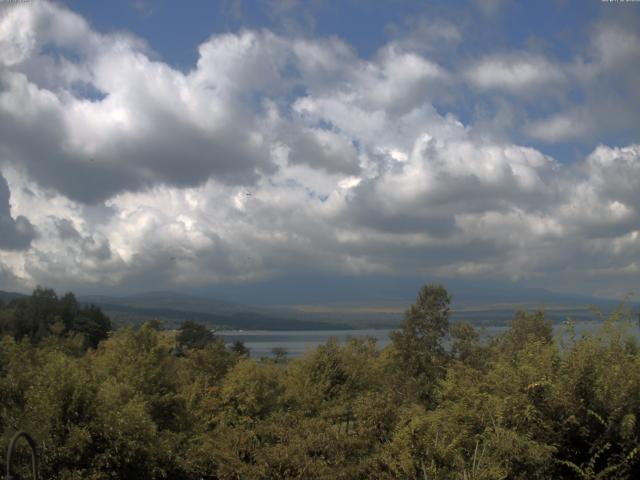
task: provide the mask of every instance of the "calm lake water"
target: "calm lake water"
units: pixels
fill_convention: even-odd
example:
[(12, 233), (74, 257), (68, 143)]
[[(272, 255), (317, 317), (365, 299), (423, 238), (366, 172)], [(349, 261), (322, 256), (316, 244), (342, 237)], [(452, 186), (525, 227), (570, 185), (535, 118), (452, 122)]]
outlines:
[[(229, 344), (240, 339), (250, 351), (251, 356), (255, 358), (266, 356), (272, 356), (272, 348), (279, 347), (286, 349), (289, 357), (296, 357), (325, 343), (331, 338), (335, 338), (338, 342), (344, 342), (353, 337), (370, 337), (376, 339), (378, 348), (383, 348), (390, 343), (389, 334), (392, 329), (359, 329), (355, 330), (291, 331), (268, 331), (264, 330), (238, 331), (226, 331), (218, 332), (225, 340)], [(578, 337), (586, 333), (594, 333), (603, 323), (596, 321), (588, 322), (576, 322), (574, 328)], [(503, 326), (487, 326), (482, 329), (477, 328), (478, 331), (489, 337), (502, 333), (509, 327)], [(635, 323), (633, 331), (636, 337), (640, 339), (640, 330)], [(557, 333), (561, 331), (563, 324), (554, 325), (554, 331)]]

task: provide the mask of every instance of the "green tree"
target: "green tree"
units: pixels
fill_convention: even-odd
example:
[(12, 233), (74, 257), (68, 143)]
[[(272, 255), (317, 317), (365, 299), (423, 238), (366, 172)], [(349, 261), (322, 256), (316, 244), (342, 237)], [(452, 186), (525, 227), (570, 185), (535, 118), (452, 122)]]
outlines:
[(50, 336), (68, 336), (81, 335), (85, 340), (85, 347), (97, 347), (100, 341), (106, 339), (112, 327), (110, 319), (95, 305), (81, 307), (72, 293), (68, 293), (59, 298), (53, 289), (46, 289), (38, 286), (30, 297), (13, 300), (9, 306), (0, 310), (0, 331), (11, 335), (18, 340), (25, 338), (29, 339), (32, 343), (37, 343)]
[(215, 335), (207, 326), (186, 319), (181, 325), (175, 341), (182, 347), (198, 349), (203, 347), (215, 341)]
[(530, 313), (520, 309), (515, 315), (513, 319), (510, 323), (509, 328), (506, 333), (497, 339), (500, 347), (507, 350), (514, 351), (524, 347), (529, 341), (540, 341), (546, 344), (550, 344), (553, 339), (553, 333), (552, 322), (546, 319), (544, 310), (537, 310)]
[(288, 353), (286, 348), (277, 346), (277, 347), (272, 348), (272, 354), (276, 363), (286, 363), (287, 359)]
[(486, 364), (488, 356), (489, 350), (486, 346), (481, 343), (479, 334), (471, 324), (467, 323), (453, 323), (450, 327), (449, 332), (451, 340), (451, 357), (473, 368), (482, 369), (486, 368)]
[(250, 353), (250, 349), (245, 346), (244, 342), (240, 340), (235, 340), (237, 341), (234, 341), (230, 348), (231, 351), (239, 356), (244, 357), (248, 357)]
[(449, 325), (451, 297), (444, 286), (428, 284), (422, 287), (414, 304), (405, 313), (405, 318), (399, 331), (395, 331), (390, 334), (393, 346), (397, 369), (407, 381), (408, 390), (417, 395), (422, 402), (431, 403), (434, 399), (434, 391), (437, 380), (443, 377), (447, 356), (443, 345), (443, 341), (448, 332)]
[(87, 342), (91, 347), (96, 348), (100, 342), (106, 339), (111, 329), (111, 321), (97, 306), (91, 305), (87, 307), (80, 309), (76, 314), (71, 323), (70, 332), (80, 334), (84, 336)]

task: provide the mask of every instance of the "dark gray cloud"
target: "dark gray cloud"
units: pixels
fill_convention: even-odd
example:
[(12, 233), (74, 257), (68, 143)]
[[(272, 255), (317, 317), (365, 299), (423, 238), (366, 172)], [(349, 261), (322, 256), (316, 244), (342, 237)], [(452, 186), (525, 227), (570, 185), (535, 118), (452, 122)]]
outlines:
[(76, 241), (81, 239), (81, 235), (79, 233), (76, 229), (72, 221), (68, 219), (64, 218), (55, 218), (54, 221), (57, 231), (58, 235), (61, 240)]
[(103, 238), (99, 240), (94, 239), (91, 235), (81, 235), (75, 227), (71, 220), (64, 218), (55, 218), (54, 223), (57, 230), (57, 234), (59, 239), (64, 242), (67, 249), (75, 244), (79, 245), (80, 250), (85, 257), (97, 260), (101, 262), (108, 261), (111, 257), (111, 251), (108, 240)]
[[(44, 187), (53, 189), (77, 201), (91, 204), (103, 201), (123, 191), (137, 191), (161, 183), (183, 187), (198, 185), (211, 176), (233, 184), (253, 184), (258, 177), (258, 172), (274, 170), (263, 147), (252, 147), (248, 130), (234, 128), (235, 124), (243, 122), (231, 115), (226, 119), (229, 123), (213, 131), (205, 132), (188, 121), (179, 118), (175, 112), (145, 111), (149, 119), (143, 130), (138, 132), (123, 132), (106, 137), (92, 152), (68, 147), (71, 141), (85, 125), (68, 121), (65, 105), (44, 92), (34, 92), (22, 78), (6, 72), (2, 77), (5, 81), (0, 104), (0, 143), (4, 161), (18, 166)], [(21, 105), (30, 105), (32, 110), (27, 117)]]
[(15, 275), (10, 267), (0, 262), (0, 289), (7, 291), (21, 291), (24, 287), (24, 283)]
[(9, 250), (25, 250), (29, 248), (33, 240), (36, 236), (36, 231), (34, 227), (26, 217), (19, 215), (14, 219), (11, 215), (10, 196), (10, 192), (8, 184), (5, 178), (0, 173), (0, 249)]
[(291, 164), (305, 164), (313, 168), (324, 170), (331, 174), (338, 173), (352, 175), (358, 174), (360, 169), (356, 149), (348, 139), (329, 131), (320, 130), (309, 130), (300, 132), (296, 135), (292, 135), (288, 143), (290, 150), (288, 158)]

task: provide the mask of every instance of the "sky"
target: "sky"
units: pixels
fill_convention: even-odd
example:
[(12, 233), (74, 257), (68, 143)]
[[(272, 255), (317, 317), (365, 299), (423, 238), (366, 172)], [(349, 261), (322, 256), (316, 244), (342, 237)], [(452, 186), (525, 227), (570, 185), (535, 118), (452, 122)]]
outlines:
[(340, 2), (283, 0), (205, 2), (0, 0), (0, 290), (26, 291), (37, 285), (82, 292), (123, 293), (165, 289), (187, 291), (273, 285), (294, 293), (307, 278), (315, 290), (331, 285), (400, 285), (406, 280), (461, 282), (487, 290), (513, 287), (619, 298), (640, 286), (640, 2), (471, 0), (450, 2), (345, 0)]

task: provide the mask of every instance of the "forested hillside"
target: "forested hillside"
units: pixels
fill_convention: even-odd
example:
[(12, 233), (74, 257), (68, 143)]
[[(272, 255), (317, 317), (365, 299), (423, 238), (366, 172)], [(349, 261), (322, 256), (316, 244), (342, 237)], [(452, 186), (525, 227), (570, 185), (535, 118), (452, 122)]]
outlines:
[(455, 479), (640, 478), (640, 347), (629, 331), (635, 320), (631, 312), (620, 309), (608, 318), (596, 334), (579, 338), (569, 332), (557, 340), (543, 312), (517, 312), (506, 334), (484, 342), (470, 324), (450, 323), (450, 298), (443, 286), (424, 286), (388, 347), (380, 351), (372, 341), (357, 338), (344, 345), (331, 341), (299, 358), (250, 359), (240, 348), (230, 349), (204, 327), (188, 322), (178, 332), (162, 331), (156, 323), (97, 334), (96, 325), (107, 326), (98, 309), (77, 308), (69, 294), (59, 299), (49, 291), (39, 290), (31, 301), (15, 300), (0, 307), (3, 337), (0, 343), (0, 446), (4, 451), (12, 434), (21, 429), (31, 432), (39, 443), (44, 479)]

